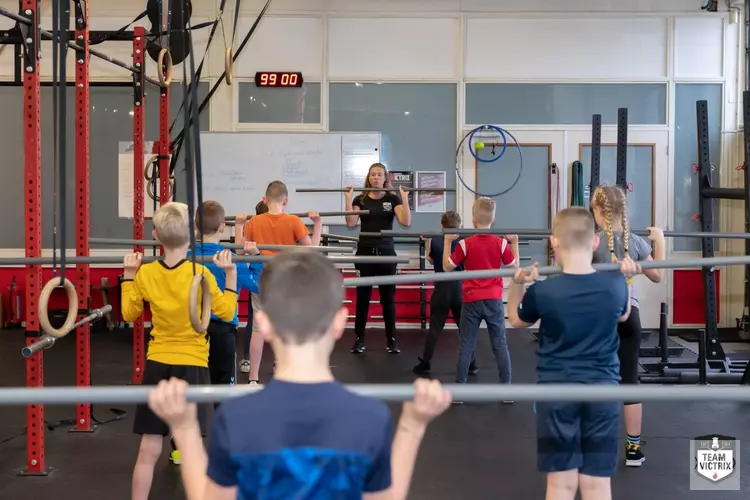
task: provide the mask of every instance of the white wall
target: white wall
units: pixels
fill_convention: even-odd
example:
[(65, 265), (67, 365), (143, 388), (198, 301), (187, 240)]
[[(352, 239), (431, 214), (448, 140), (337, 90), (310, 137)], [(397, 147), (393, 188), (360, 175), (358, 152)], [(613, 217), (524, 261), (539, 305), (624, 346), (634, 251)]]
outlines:
[[(237, 89), (223, 84), (210, 105), (210, 125), (213, 130), (265, 129), (270, 130), (327, 130), (327, 83), (332, 81), (455, 82), (459, 85), (459, 130), (463, 130), (464, 82), (663, 82), (669, 85), (670, 108), (668, 126), (634, 127), (644, 133), (650, 130), (668, 135), (668, 148), (673, 150), (674, 84), (682, 82), (721, 82), (725, 90), (721, 178), (732, 185), (741, 185), (741, 175), (733, 167), (742, 163), (738, 115), (739, 94), (738, 75), (743, 75), (741, 22), (732, 24), (723, 1), (718, 15), (699, 11), (705, 0), (435, 0), (276, 0), (234, 69), (237, 80), (251, 80), (256, 70), (301, 70), (308, 81), (322, 82), (322, 124), (281, 126), (237, 124)], [(115, 29), (128, 23), (146, 3), (115, 0), (92, 0), (91, 29)], [(722, 323), (731, 327), (742, 306), (742, 273), (724, 273)], [(667, 158), (667, 173), (658, 173), (656, 191), (669, 200), (659, 199), (665, 209), (658, 213), (657, 224), (668, 227), (673, 224), (672, 204), (673, 158)], [(562, 147), (555, 150), (554, 162), (567, 167), (573, 160), (565, 150), (564, 134), (578, 132), (586, 127), (520, 127), (527, 133), (557, 134)], [(213, 83), (224, 71), (224, 47), (220, 29), (208, 57), (207, 81)], [(735, 202), (723, 202), (721, 231), (742, 231), (742, 211)], [(128, 80), (127, 72), (95, 60), (91, 67), (91, 81)], [(239, 39), (251, 25), (264, 0), (244, 0)], [(193, 23), (214, 17), (218, 1), (193, 0)], [(130, 59), (130, 43), (109, 41), (97, 47), (124, 60)], [(0, 51), (0, 80), (13, 78), (12, 47)], [(195, 57), (203, 56), (208, 29), (195, 35)], [(46, 41), (42, 67), (44, 78), (49, 79), (51, 49)], [(722, 242), (720, 252), (742, 252), (742, 242)], [(460, 192), (459, 204), (466, 218), (473, 197)], [(474, 165), (465, 165), (466, 182), (473, 183)], [(225, 29), (232, 29), (231, 7), (225, 19)], [(15, 10), (16, 1), (2, 0), (0, 5)], [(13, 23), (0, 18), (0, 29), (10, 28)], [(567, 172), (563, 176), (562, 193), (568, 193)], [(50, 27), (49, 12), (44, 11), (43, 25)], [(149, 72), (153, 76), (156, 70), (151, 62)], [(648, 297), (659, 302), (664, 296)]]

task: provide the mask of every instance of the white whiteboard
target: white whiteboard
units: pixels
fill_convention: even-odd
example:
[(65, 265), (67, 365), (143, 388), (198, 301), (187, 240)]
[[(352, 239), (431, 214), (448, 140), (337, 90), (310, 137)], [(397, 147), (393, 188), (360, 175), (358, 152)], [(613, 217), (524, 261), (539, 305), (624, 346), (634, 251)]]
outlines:
[[(342, 211), (344, 207), (344, 193), (295, 193), (296, 188), (343, 188), (351, 185), (357, 187), (362, 186), (370, 165), (380, 161), (381, 137), (379, 133), (294, 133), (208, 132), (201, 134), (201, 146), (203, 181), (203, 200), (217, 200), (223, 205), (228, 216), (241, 212), (254, 214), (255, 205), (261, 200), (269, 183), (275, 180), (282, 180), (289, 188), (289, 202), (285, 212), (292, 213), (315, 211)], [(124, 147), (119, 159), (119, 213), (121, 218), (132, 218), (132, 173), (133, 163), (132, 148), (128, 153)], [(344, 217), (332, 217), (324, 219), (324, 225), (344, 224)]]

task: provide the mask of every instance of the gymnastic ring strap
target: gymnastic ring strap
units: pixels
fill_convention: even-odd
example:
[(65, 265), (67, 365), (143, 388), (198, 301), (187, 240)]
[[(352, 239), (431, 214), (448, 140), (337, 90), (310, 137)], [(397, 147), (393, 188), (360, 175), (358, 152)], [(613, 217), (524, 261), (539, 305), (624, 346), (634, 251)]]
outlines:
[[(189, 301), (189, 311), (190, 319), (193, 329), (200, 334), (206, 333), (210, 321), (211, 311), (211, 298), (208, 283), (202, 273), (194, 275), (190, 286)], [(198, 314), (198, 306), (199, 292), (201, 301), (201, 313), (199, 318)]]
[(63, 287), (67, 294), (68, 302), (68, 312), (64, 323), (61, 328), (55, 329), (51, 324), (49, 320), (48, 311), (49, 300), (53, 292), (60, 284), (60, 277), (52, 277), (45, 285), (42, 289), (39, 296), (38, 315), (38, 319), (41, 329), (47, 334), (57, 339), (64, 337), (71, 331), (76, 322), (78, 311), (78, 296), (74, 285), (66, 278), (63, 282)]
[[(160, 82), (163, 87), (167, 87), (171, 84), (172, 78), (172, 71), (173, 67), (171, 54), (168, 49), (162, 48), (160, 52), (157, 60), (157, 64), (158, 76)], [(164, 74), (165, 57), (166, 57), (167, 75)]]
[(231, 86), (233, 82), (233, 56), (231, 47), (227, 47), (225, 51), (225, 79), (228, 86)]

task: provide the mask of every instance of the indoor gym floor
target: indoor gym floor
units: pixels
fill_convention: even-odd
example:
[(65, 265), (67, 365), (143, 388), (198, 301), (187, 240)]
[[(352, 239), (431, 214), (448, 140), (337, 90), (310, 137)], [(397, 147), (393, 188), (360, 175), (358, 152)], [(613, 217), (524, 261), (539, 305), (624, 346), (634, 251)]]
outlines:
[[(465, 500), (540, 499), (544, 497), (544, 476), (536, 471), (535, 420), (531, 402), (512, 405), (482, 404), (455, 406), (431, 425), (421, 448), (409, 498), (415, 500)], [(7, 439), (24, 431), (25, 408), (0, 406), (0, 499), (15, 500), (50, 498), (85, 500), (129, 500), (132, 467), (137, 453), (138, 438), (131, 433), (133, 408), (125, 404), (95, 408), (95, 416), (101, 420), (112, 418), (111, 406), (127, 410), (126, 419), (100, 426), (95, 434), (69, 434), (64, 426), (46, 434), (46, 463), (55, 470), (49, 477), (16, 477), (15, 472), (25, 464), (25, 438)], [(742, 491), (691, 491), (689, 484), (690, 465), (689, 438), (714, 433), (729, 435), (750, 443), (750, 406), (737, 403), (654, 403), (645, 405), (643, 441), (647, 460), (641, 469), (626, 469), (623, 464), (612, 484), (613, 499), (686, 499), (729, 500), (750, 499), (750, 453), (741, 456)], [(351, 333), (338, 346), (332, 358), (333, 374), (346, 383), (411, 383), (415, 377), (410, 371), (421, 351), (423, 335), (416, 331), (403, 331), (400, 336), (401, 355), (389, 355), (384, 351), (385, 340), (381, 330), (368, 331), (368, 352), (357, 357), (349, 353)], [(92, 334), (92, 378), (95, 385), (124, 385), (130, 380), (132, 352), (129, 330)], [(3, 386), (24, 386), (24, 360), (20, 353), (24, 334), (17, 330), (0, 332), (0, 380)], [(74, 339), (72, 334), (45, 353), (45, 385), (74, 385)], [(514, 383), (534, 382), (535, 342), (526, 330), (510, 330), (509, 335)], [(150, 498), (162, 500), (183, 499), (179, 467), (168, 462), (166, 450), (157, 468)], [(433, 364), (433, 376), (447, 383), (452, 383), (457, 339), (455, 330), (445, 331)], [(494, 383), (494, 361), (486, 334), (479, 340), (477, 356), (481, 371), (475, 381)], [(74, 406), (46, 407), (47, 423), (74, 418)], [(263, 380), (269, 377), (273, 359), (269, 350), (264, 362)], [(398, 405), (391, 406), (397, 415)]]

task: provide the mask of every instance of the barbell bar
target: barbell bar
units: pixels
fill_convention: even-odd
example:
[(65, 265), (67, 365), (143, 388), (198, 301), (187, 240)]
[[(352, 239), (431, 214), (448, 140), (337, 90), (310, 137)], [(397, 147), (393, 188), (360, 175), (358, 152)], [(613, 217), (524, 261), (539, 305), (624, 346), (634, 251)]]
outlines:
[(57, 336), (46, 334), (40, 337), (38, 341), (29, 346), (25, 346), (21, 351), (23, 357), (28, 358), (38, 351), (45, 350), (53, 346), (58, 339), (65, 336), (80, 326), (101, 318), (106, 314), (112, 311), (112, 305), (106, 305), (101, 308), (93, 310), (91, 314), (72, 325), (67, 331), (61, 332), (61, 335)]
[[(409, 257), (387, 256), (329, 256), (328, 258), (335, 263), (347, 264), (352, 263), (383, 264), (404, 264), (410, 261)], [(87, 257), (66, 257), (66, 264), (90, 264), (95, 265), (122, 264), (124, 257), (107, 256)], [(0, 267), (5, 266), (48, 265), (53, 264), (53, 259), (49, 257), (21, 257), (17, 258), (0, 258)], [(243, 256), (233, 256), (233, 262), (249, 263), (270, 262), (275, 256)], [(196, 263), (213, 263), (213, 256), (196, 256)], [(143, 256), (142, 263), (147, 263), (161, 260), (163, 256)], [(59, 257), (55, 262), (60, 263)]]
[[(504, 229), (500, 228), (484, 229), (456, 228), (443, 230), (443, 234), (473, 235), (478, 234), (511, 235), (516, 235), (527, 239), (530, 237), (546, 238), (552, 235), (552, 231), (548, 229)], [(699, 232), (684, 232), (664, 231), (664, 236), (674, 238), (707, 238), (730, 239), (750, 239), (750, 233)], [(631, 230), (633, 234), (644, 237), (649, 237), (649, 230)], [(398, 233), (398, 231), (389, 231), (386, 233)]]
[[(376, 237), (378, 236), (383, 237), (394, 237), (417, 238), (441, 238), (448, 234), (457, 234), (452, 232), (447, 232), (453, 230), (447, 230), (444, 232), (418, 232), (408, 231), (388, 230), (384, 230), (378, 233), (365, 233), (366, 235)], [(543, 240), (548, 238), (546, 236), (519, 234), (519, 238), (523, 238), (525, 240)], [(504, 233), (499, 231), (496, 233), (489, 233), (492, 234), (504, 235), (511, 234), (518, 234), (516, 233)]]
[[(318, 216), (322, 217), (349, 216), (350, 215), (369, 215), (369, 210), (353, 210), (349, 211), (338, 211), (322, 212), (318, 212)], [(307, 218), (309, 213), (310, 212), (301, 212), (299, 213), (295, 213), (289, 214), (302, 218)], [(236, 216), (229, 216), (224, 218), (227, 221), (232, 221), (236, 220)], [(254, 217), (253, 215), (248, 218)]]
[[(352, 188), (298, 188), (294, 191), (297, 193), (322, 193), (345, 192), (349, 192)], [(454, 188), (404, 188), (404, 192), (419, 192), (442, 193), (455, 193), (456, 189)], [(391, 187), (387, 188), (354, 188), (354, 192), (376, 192), (399, 191), (400, 187)]]
[(338, 235), (336, 234), (324, 233), (320, 236), (322, 237), (340, 241), (341, 242), (347, 241), (350, 242), (358, 242), (359, 238), (355, 236)]
[[(485, 403), (508, 401), (538, 402), (542, 401), (559, 402), (589, 401), (594, 402), (616, 402), (629, 401), (750, 402), (750, 391), (747, 387), (735, 386), (669, 386), (570, 384), (450, 384), (442, 386), (452, 394), (454, 401)], [(96, 387), (0, 388), (0, 406), (23, 406), (31, 404), (66, 405), (78, 403), (101, 404), (146, 404), (153, 386), (102, 386)], [(190, 386), (186, 391), (187, 400), (197, 403), (212, 403), (246, 395), (263, 389), (262, 385), (225, 386)], [(362, 396), (394, 402), (411, 401), (415, 394), (414, 386), (405, 384), (347, 384), (346, 389)]]
[[(259, 250), (280, 251), (293, 249), (310, 250), (320, 251), (326, 253), (333, 253), (337, 252), (346, 253), (351, 253), (354, 247), (346, 246), (315, 246), (293, 245), (278, 245), (260, 244), (256, 246)], [(137, 246), (152, 247), (161, 246), (161, 243), (157, 240), (114, 239), (104, 238), (89, 238), (89, 243), (95, 245), (112, 245)], [(227, 249), (234, 249), (239, 250), (244, 248), (243, 244), (221, 243), (222, 246)], [(197, 242), (198, 246), (202, 242)]]
[[(498, 269), (456, 272), (448, 273), (430, 273), (366, 277), (344, 279), (344, 287), (391, 285), (410, 284), (414, 283), (458, 281), (465, 280), (512, 277), (516, 273), (517, 267)], [(687, 259), (680, 260), (638, 261), (642, 269), (673, 269), (710, 267), (730, 265), (750, 265), (750, 256), (744, 256), (730, 257), (722, 257)], [(562, 268), (554, 266), (538, 267), (539, 276), (562, 274)], [(594, 264), (593, 268), (599, 271), (617, 271), (621, 268), (619, 263), (608, 263), (606, 264)]]

